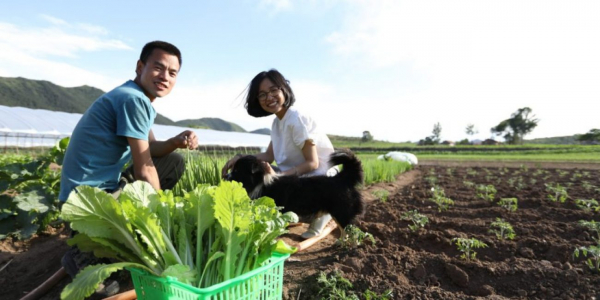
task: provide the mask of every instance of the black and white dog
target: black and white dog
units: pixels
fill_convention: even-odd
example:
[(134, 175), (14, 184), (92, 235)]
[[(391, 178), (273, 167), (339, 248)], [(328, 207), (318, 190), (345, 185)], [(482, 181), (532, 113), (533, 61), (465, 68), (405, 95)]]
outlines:
[(236, 162), (226, 180), (241, 182), (251, 199), (256, 199), (263, 196), (273, 198), (277, 206), (283, 206), (283, 212), (292, 211), (302, 217), (314, 217), (324, 213), (329, 213), (341, 229), (342, 237), (345, 237), (344, 228), (355, 221), (356, 217), (363, 213), (364, 205), (362, 197), (356, 186), (363, 183), (363, 171), (361, 161), (349, 150), (338, 150), (330, 155), (329, 166), (343, 165), (341, 171), (334, 176), (330, 177), (324, 175), (308, 177), (271, 175), (266, 173), (260, 161), (255, 156), (244, 156)]

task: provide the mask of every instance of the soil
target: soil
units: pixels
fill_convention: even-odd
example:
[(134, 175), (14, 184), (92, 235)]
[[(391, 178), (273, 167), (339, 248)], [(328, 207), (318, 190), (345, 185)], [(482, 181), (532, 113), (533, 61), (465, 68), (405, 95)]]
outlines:
[[(573, 253), (576, 247), (595, 245), (594, 238), (598, 235), (577, 225), (578, 220), (600, 220), (598, 213), (584, 211), (574, 204), (575, 199), (600, 199), (600, 165), (525, 163), (468, 163), (435, 161), (423, 163), (415, 169), (399, 176), (397, 182), (372, 185), (362, 191), (368, 204), (366, 212), (356, 226), (375, 237), (375, 246), (368, 242), (354, 249), (345, 249), (337, 246), (338, 230), (307, 250), (293, 255), (285, 262), (283, 299), (331, 299), (329, 295), (318, 295), (321, 287), (316, 278), (322, 273), (331, 276), (336, 272), (353, 283), (352, 292), (364, 299), (363, 293), (369, 289), (379, 295), (390, 289), (394, 295), (388, 299), (595, 299), (599, 297), (600, 274), (586, 266), (584, 257), (574, 258)], [(6, 240), (0, 243), (0, 299), (19, 299), (38, 286), (60, 268), (60, 258), (67, 249), (68, 230), (61, 227), (35, 237), (26, 242)], [(489, 247), (476, 249), (476, 259), (464, 260), (452, 241), (456, 237), (479, 239)], [(501, 218), (513, 225), (516, 236), (513, 240), (501, 240), (489, 232), (490, 224), (497, 218)], [(429, 223), (415, 233), (408, 228), (411, 223), (401, 218), (404, 212), (415, 209), (428, 217)], [(430, 200), (432, 184), (438, 185), (455, 204), (446, 211), (440, 212), (436, 204)], [(566, 186), (569, 197), (565, 203), (549, 201), (545, 184)], [(498, 190), (493, 203), (479, 198), (474, 187), (464, 183), (492, 185)], [(306, 224), (293, 228), (282, 238), (291, 243), (300, 242), (299, 234), (306, 229)], [(41, 299), (58, 299), (62, 289), (70, 280), (67, 276)], [(518, 198), (518, 209), (512, 212), (496, 204), (502, 198)], [(380, 199), (375, 192), (383, 189), (388, 192), (387, 200)], [(131, 282), (122, 282), (122, 292), (132, 288)]]

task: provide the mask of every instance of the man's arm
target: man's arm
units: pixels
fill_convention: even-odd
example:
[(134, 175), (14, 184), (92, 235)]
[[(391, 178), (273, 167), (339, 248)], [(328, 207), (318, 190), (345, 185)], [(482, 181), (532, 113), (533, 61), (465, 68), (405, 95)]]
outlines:
[(152, 130), (150, 130), (148, 138), (149, 147), (151, 156), (156, 157), (160, 157), (170, 153), (179, 148), (188, 148), (192, 150), (198, 146), (197, 135), (192, 131), (188, 130), (184, 131), (176, 136), (169, 139), (165, 141), (157, 141), (154, 135)]
[(149, 142), (142, 140), (128, 137), (127, 139), (130, 146), (133, 160), (134, 177), (138, 180), (142, 180), (148, 182), (157, 190), (161, 189), (158, 175), (155, 167), (153, 163), (150, 148)]

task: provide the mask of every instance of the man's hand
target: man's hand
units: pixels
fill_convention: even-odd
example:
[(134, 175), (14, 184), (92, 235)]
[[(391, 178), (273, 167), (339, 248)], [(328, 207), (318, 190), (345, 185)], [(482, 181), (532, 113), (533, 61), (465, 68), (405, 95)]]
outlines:
[(187, 148), (191, 150), (197, 149), (198, 145), (198, 140), (197, 136), (194, 131), (186, 130), (171, 139), (174, 144), (177, 148)]

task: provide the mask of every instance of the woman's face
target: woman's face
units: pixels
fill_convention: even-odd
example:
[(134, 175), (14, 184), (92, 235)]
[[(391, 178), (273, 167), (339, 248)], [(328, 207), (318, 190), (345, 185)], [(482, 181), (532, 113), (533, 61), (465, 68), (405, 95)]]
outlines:
[(285, 97), (280, 87), (278, 87), (271, 82), (267, 77), (260, 83), (257, 98), (262, 109), (268, 112), (276, 115), (279, 119), (283, 118), (287, 109), (284, 105)]

